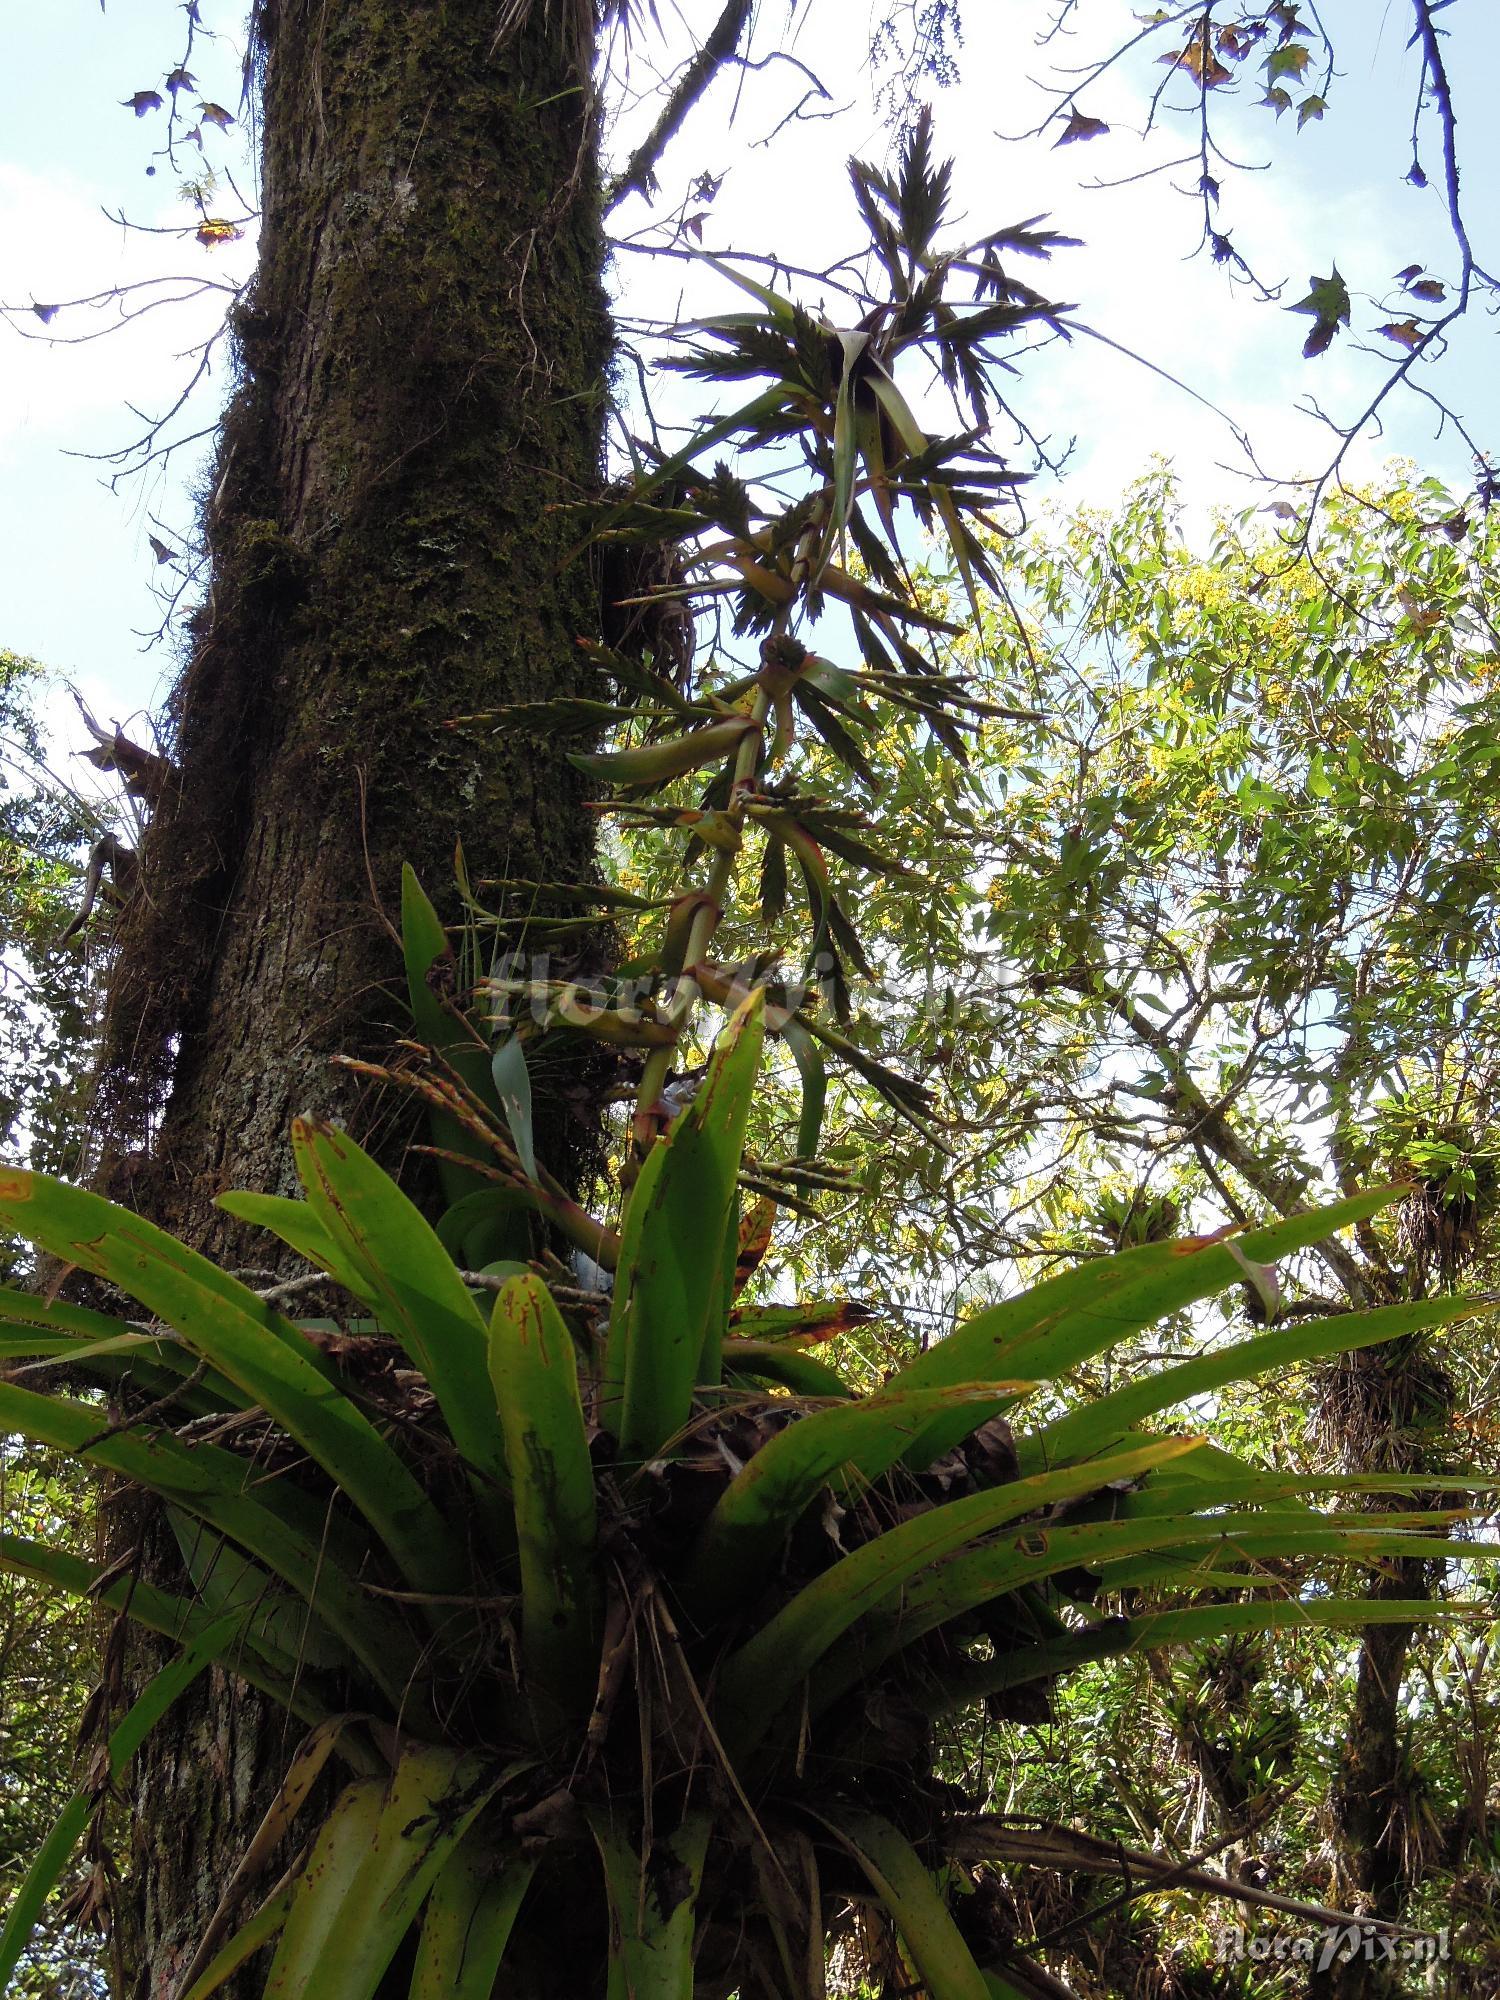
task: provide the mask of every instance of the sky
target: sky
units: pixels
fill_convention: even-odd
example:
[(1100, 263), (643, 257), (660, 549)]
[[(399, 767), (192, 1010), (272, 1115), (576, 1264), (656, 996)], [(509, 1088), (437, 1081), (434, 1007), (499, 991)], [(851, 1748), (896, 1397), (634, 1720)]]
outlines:
[[(1310, 321), (1285, 311), (1336, 263), (1353, 293), (1356, 330), (1405, 314), (1392, 275), (1414, 261), (1448, 277), (1454, 264), (1436, 193), (1405, 183), (1413, 80), (1405, 0), (1326, 0), (1321, 10), (1341, 59), (1326, 118), (1298, 129), (1248, 101), (1215, 103), (1227, 151), (1252, 170), (1224, 173), (1219, 223), (1269, 283), (1286, 285), (1279, 303), (1250, 299), (1195, 249), (1198, 207), (1176, 190), (1196, 180), (1197, 165), (1141, 175), (1196, 143), (1190, 124), (1169, 114), (1156, 135), (1140, 138), (1161, 67), (1122, 65), (1081, 94), (1080, 108), (1112, 129), (1092, 142), (1056, 147), (1059, 126), (1017, 143), (1049, 110), (1048, 80), (1132, 31), (1122, 0), (1078, 0), (1072, 37), (1035, 47), (1041, 0), (968, 0), (959, 84), (933, 94), (940, 149), (955, 157), (954, 226), (967, 237), (1041, 213), (1084, 243), (1026, 278), (1077, 306), (1079, 320), (1185, 382), (1251, 434), (1263, 466), (1286, 477), (1314, 471), (1327, 459), (1331, 433), (1295, 407), (1309, 393), (1339, 417), (1363, 407), (1394, 350), (1377, 335), (1368, 356), (1346, 335), (1314, 363), (1299, 352)], [(111, 491), (104, 453), (130, 441), (180, 394), (235, 285), (253, 269), (254, 236), (216, 247), (120, 226), (184, 230), (196, 219), (158, 150), (166, 114), (137, 117), (123, 100), (163, 82), (183, 54), (184, 9), (170, 0), (64, 0), (24, 7), (12, 0), (0, 20), (0, 295), (32, 338), (0, 323), (0, 646), (35, 655), (83, 693), (100, 718), (124, 720), (160, 702), (175, 667), (171, 645), (149, 642), (162, 617), (154, 590), (182, 575), (176, 560), (158, 565), (149, 537), (183, 548), (206, 446), (200, 442)], [(613, 219), (622, 237), (659, 229), (705, 172), (722, 184), (703, 214), (703, 244), (756, 250), (818, 269), (859, 243), (844, 161), (887, 155), (890, 127), (872, 100), (867, 0), (759, 0), (749, 70), (724, 73), (668, 154), (658, 200), (627, 199)], [(1275, 493), (1247, 481), (1232, 428), (1179, 388), (1091, 336), (1030, 356), (1013, 388), (1017, 407), (1054, 450), (1077, 438), (1063, 481), (1039, 482), (1041, 500), (1108, 502), (1156, 452), (1177, 462), (1191, 508), (1265, 504)], [(1454, 70), (1470, 218), (1479, 259), (1500, 268), (1500, 140), (1486, 94), (1500, 67), (1500, 8), (1491, 0), (1454, 0), (1443, 16), (1462, 55)], [(254, 203), (240, 90), (242, 0), (200, 0), (203, 21), (220, 39), (199, 39), (181, 106), (190, 124), (201, 95), (236, 117), (227, 132), (204, 126), (204, 162), (229, 168)], [(621, 253), (612, 279), (620, 312), (645, 317), (730, 309), (743, 301), (706, 267)], [(610, 141), (618, 157), (656, 110), (646, 89), (717, 14), (722, 0), (657, 0), (663, 34), (642, 28), (631, 73), (642, 100), (619, 116)], [(1482, 443), (1500, 446), (1493, 324), (1476, 317), (1441, 366), (1441, 383)], [(1452, 435), (1436, 437), (1432, 408), (1411, 404), (1350, 462), (1364, 472), (1395, 451), (1462, 485), (1469, 453)], [(45, 325), (26, 310), (160, 273), (175, 301), (113, 334), (76, 344), (50, 338), (109, 325), (113, 309), (59, 314)], [(221, 344), (177, 430), (210, 429), (230, 374)], [(51, 708), (61, 761), (81, 736), (61, 693)], [(838, 302), (812, 281), (788, 280), (807, 304)], [(810, 91), (809, 72), (827, 87), (800, 115), (774, 130)], [(1168, 76), (1167, 103), (1188, 104), (1193, 92)], [(209, 212), (234, 205), (221, 184)]]

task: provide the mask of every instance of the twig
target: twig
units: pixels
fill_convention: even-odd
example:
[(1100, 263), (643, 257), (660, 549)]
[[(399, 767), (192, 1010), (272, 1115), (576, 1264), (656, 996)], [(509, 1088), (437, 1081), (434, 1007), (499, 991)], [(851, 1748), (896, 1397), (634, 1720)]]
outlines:
[(652, 129), (605, 192), (605, 210), (610, 211), (630, 192), (648, 193), (655, 184), (655, 170), (666, 147), (725, 62), (732, 57), (753, 12), (752, 0), (727, 0), (722, 13), (695, 56), (682, 71)]

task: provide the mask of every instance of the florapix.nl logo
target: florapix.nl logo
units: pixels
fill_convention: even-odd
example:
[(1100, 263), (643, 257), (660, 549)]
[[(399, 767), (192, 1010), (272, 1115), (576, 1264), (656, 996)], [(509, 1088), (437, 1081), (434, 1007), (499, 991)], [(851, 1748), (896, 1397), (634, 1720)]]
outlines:
[(1294, 1933), (1283, 1931), (1248, 1931), (1242, 1927), (1225, 1928), (1217, 1934), (1215, 1956), (1218, 1963), (1303, 1964), (1325, 1971), (1338, 1964), (1364, 1963), (1388, 1966), (1434, 1965), (1450, 1958), (1450, 1931), (1446, 1928), (1426, 1934), (1399, 1933), (1368, 1923), (1352, 1922), (1311, 1933)]

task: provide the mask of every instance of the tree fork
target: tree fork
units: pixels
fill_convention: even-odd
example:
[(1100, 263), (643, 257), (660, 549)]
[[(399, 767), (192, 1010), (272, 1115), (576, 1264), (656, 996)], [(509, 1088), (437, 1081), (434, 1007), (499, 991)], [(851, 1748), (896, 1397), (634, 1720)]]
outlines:
[[(229, 1262), (267, 1261), (211, 1204), (226, 1187), (291, 1191), (289, 1121), (300, 1111), (344, 1120), (394, 1167), (407, 1133), (398, 1119), (375, 1123), (333, 1053), (384, 1056), (402, 1025), (400, 956), (378, 908), (399, 909), (399, 866), (408, 859), (451, 917), (454, 843), (461, 835), (471, 875), (586, 880), (593, 833), (572, 768), (541, 744), (447, 728), (453, 715), (577, 692), (580, 636), (599, 632), (598, 586), (586, 563), (566, 563), (581, 535), (564, 506), (598, 492), (608, 354), (589, 7), (511, 9), (499, 34), (495, 0), (262, 0), (256, 17), (265, 209), (258, 276), (234, 315), (239, 372), (203, 510), (209, 586), (168, 716), (174, 773), (142, 848), (142, 889), (124, 917), (108, 1008), (99, 1108), (109, 1189)], [(136, 1765), (121, 1943), (132, 2000), (166, 2000), (266, 1803), (265, 1781), (285, 1763), (284, 1721), (216, 1673), (175, 1710)], [(538, 1143), (555, 1164), (586, 1166), (598, 1131), (598, 1084), (585, 1065), (538, 1091)], [(177, 1561), (161, 1522), (116, 1523), (115, 1537), (142, 1541), (152, 1572)], [(238, 2000), (256, 1987), (244, 1974), (223, 1991)]]

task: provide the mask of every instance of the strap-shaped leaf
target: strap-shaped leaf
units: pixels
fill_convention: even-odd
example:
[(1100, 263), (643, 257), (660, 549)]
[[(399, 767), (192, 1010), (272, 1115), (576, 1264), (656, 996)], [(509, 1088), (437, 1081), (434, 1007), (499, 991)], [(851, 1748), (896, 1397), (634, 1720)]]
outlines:
[(1000, 1394), (1023, 1392), (1027, 1384), (1007, 1383), (909, 1391), (874, 1396), (815, 1412), (788, 1426), (761, 1448), (721, 1494), (675, 1587), (687, 1610), (700, 1621), (709, 1622), (737, 1602), (753, 1602), (792, 1528), (821, 1489), (842, 1468), (854, 1481), (873, 1481), (895, 1464), (918, 1429), (940, 1410), (964, 1410), (972, 1430), (998, 1409)]
[(1075, 1635), (1000, 1653), (988, 1660), (967, 1662), (934, 1682), (929, 1675), (912, 1695), (926, 1714), (934, 1718), (968, 1707), (1004, 1689), (1067, 1672), (1088, 1662), (1124, 1653), (1220, 1639), (1247, 1632), (1362, 1629), (1377, 1624), (1425, 1624), (1490, 1618), (1490, 1605), (1426, 1599), (1346, 1598), (1288, 1598), (1282, 1589), (1270, 1600), (1188, 1607), (1130, 1618), (1109, 1618)]
[(1485, 1562), (1500, 1553), (1500, 1544), (1418, 1534), (1417, 1529), (1452, 1526), (1461, 1516), (1453, 1510), (1363, 1514), (1324, 1515), (1312, 1529), (1299, 1520), (1278, 1526), (1275, 1517), (1259, 1517), (1242, 1531), (1210, 1544), (1205, 1553), (1154, 1551), (1116, 1561), (1101, 1552), (1093, 1561), (1106, 1590), (1165, 1582), (1178, 1589), (1196, 1590), (1200, 1576), (1233, 1577), (1231, 1584), (1209, 1583), (1200, 1587), (1255, 1588), (1263, 1579), (1231, 1566), (1283, 1560), (1308, 1562), (1328, 1557), (1366, 1565), (1387, 1557)]
[[(293, 1127), (294, 1158), (311, 1207), (342, 1260), (354, 1270), (387, 1331), (396, 1338), (432, 1388), (454, 1443), (477, 1480), (480, 1503), (491, 1532), (506, 1547), (510, 1537), (505, 1448), (495, 1416), (487, 1369), (488, 1331), (483, 1316), (433, 1229), (393, 1180), (349, 1136), (328, 1126), (298, 1118)], [(428, 1582), (423, 1589), (449, 1587)]]
[(410, 1991), (410, 2000), (492, 2000), (503, 1955), (537, 1864), (535, 1857), (516, 1856), (503, 1862), (471, 1832), (443, 1866), (426, 1905)]
[(738, 1174), (763, 1037), (764, 995), (759, 988), (742, 1003), (721, 1032), (701, 1086), (643, 1165), (628, 1207), (606, 1353), (603, 1420), (618, 1436), (621, 1457), (629, 1463), (653, 1458), (687, 1421), (711, 1322), (729, 1308), (725, 1277), (726, 1235), (732, 1251)]
[(655, 741), (625, 749), (591, 753), (569, 752), (569, 762), (585, 774), (622, 786), (656, 785), (722, 760), (736, 750), (745, 737), (762, 726), (750, 715), (737, 715), (691, 731), (678, 738)]
[(489, 1370), (513, 1476), (513, 1501), (522, 1583), (522, 1641), (530, 1685), (570, 1706), (587, 1708), (598, 1682), (602, 1628), (602, 1601), (597, 1566), (597, 1513), (593, 1472), (579, 1390), (572, 1338), (542, 1280), (531, 1274), (511, 1279), (497, 1297), (489, 1332)]
[(719, 1262), (705, 1317), (704, 1337), (694, 1375), (695, 1384), (719, 1385), (723, 1377), (723, 1351), (729, 1318), (736, 1294), (736, 1279), (741, 1221), (740, 1191), (737, 1178), (731, 1193), (728, 1220), (722, 1236)]
[(9, 1168), (0, 1174), (0, 1222), (55, 1255), (121, 1287), (178, 1332), (187, 1344), (246, 1393), (336, 1482), (381, 1538), (412, 1586), (428, 1592), (461, 1589), (466, 1572), (461, 1546), (411, 1472), (340, 1386), (322, 1354), (294, 1325), (244, 1286), (155, 1226), (102, 1198), (40, 1174)]
[(816, 1043), (800, 1022), (789, 1018), (780, 1032), (796, 1063), (801, 1080), (802, 1094), (797, 1143), (798, 1157), (811, 1158), (818, 1153), (828, 1084), (827, 1069)]
[(727, 1380), (742, 1378), (769, 1382), (799, 1396), (812, 1399), (853, 1398), (855, 1391), (831, 1366), (814, 1356), (777, 1341), (732, 1338), (723, 1343), (723, 1361)]
[(1193, 1438), (1160, 1439), (1084, 1467), (1070, 1467), (969, 1496), (932, 1509), (865, 1543), (799, 1592), (766, 1626), (732, 1655), (721, 1672), (722, 1734), (732, 1750), (752, 1747), (802, 1683), (850, 1626), (895, 1594), (917, 1573), (941, 1562), (964, 1544), (1042, 1507), (1142, 1473), (1194, 1447)]
[(698, 1896), (713, 1818), (705, 1811), (691, 1811), (671, 1833), (657, 1827), (649, 1855), (644, 1857), (601, 1807), (586, 1810), (601, 1858), (611, 1914), (609, 2000), (693, 2000), (693, 1952), (698, 1916)]
[[(125, 1574), (109, 1579), (107, 1569), (32, 1539), (0, 1531), (0, 1571), (24, 1578), (42, 1588), (122, 1612), (137, 1623), (178, 1643), (195, 1641), (226, 1616), (222, 1606), (209, 1609)], [(324, 1719), (328, 1708), (304, 1681), (299, 1683), (297, 1658), (281, 1651), (264, 1629), (258, 1630), (249, 1606), (235, 1605), (232, 1609), (246, 1611), (246, 1620), (232, 1631), (229, 1647), (219, 1664), (312, 1725)]]
[(211, 1996), (220, 1991), (227, 1981), (275, 1938), (284, 1925), (293, 1899), (294, 1881), (288, 1879), (275, 1889), (254, 1914), (213, 1957), (208, 1964), (181, 1995), (181, 2000), (211, 2000)]
[[(1108, 1519), (1187, 1514), (1228, 1506), (1264, 1506), (1277, 1501), (1283, 1513), (1295, 1513), (1315, 1525), (1321, 1517), (1301, 1496), (1338, 1493), (1361, 1494), (1408, 1494), (1433, 1492), (1436, 1482), (1445, 1492), (1482, 1494), (1500, 1491), (1500, 1476), (1479, 1477), (1455, 1472), (1408, 1474), (1382, 1472), (1361, 1474), (1315, 1474), (1261, 1470), (1205, 1443), (1158, 1471), (1147, 1484), (1109, 1495), (1107, 1505), (1095, 1518)], [(1125, 1432), (1110, 1439), (1110, 1451), (1125, 1449), (1141, 1434)]]
[(374, 1302), (360, 1268), (341, 1252), (308, 1201), (233, 1189), (217, 1197), (215, 1205), (226, 1213), (273, 1233), (309, 1264), (324, 1271), (354, 1297), (373, 1309)]
[[(242, 1611), (212, 1622), (191, 1642), (179, 1658), (153, 1677), (109, 1737), (107, 1750), (109, 1780), (117, 1781), (150, 1733), (178, 1697), (204, 1669), (231, 1649), (245, 1618)], [(0, 1929), (0, 1992), (5, 1990), (40, 1917), (43, 1907), (67, 1868), (96, 1804), (92, 1792), (78, 1792), (70, 1799), (27, 1872)]]
[(53, 1356), (66, 1357), (69, 1365), (110, 1383), (128, 1376), (135, 1387), (152, 1400), (172, 1398), (186, 1416), (245, 1408), (250, 1401), (218, 1372), (207, 1369), (171, 1335), (148, 1333), (115, 1317), (73, 1304), (0, 1287), (0, 1323), (17, 1330), (0, 1334), (0, 1361), (25, 1361)]
[(370, 2000), (445, 1863), (500, 1781), (497, 1771), (480, 1760), (437, 1747), (412, 1745), (404, 1750), (389, 1780), (358, 1779), (343, 1792), (324, 1825), (298, 1884), (264, 1992), (264, 2000)]
[(297, 1667), (326, 1670), (353, 1665), (347, 1648), (314, 1619), (305, 1601), (277, 1589), (273, 1579), (240, 1551), (180, 1509), (168, 1507), (169, 1522), (201, 1605), (211, 1614), (245, 1606), (252, 1613), (251, 1631), (262, 1643)]
[(537, 1182), (538, 1168), (534, 1145), (531, 1083), (523, 1047), (516, 1035), (511, 1035), (496, 1048), (491, 1059), (492, 1080), (507, 1122), (516, 1153), (530, 1180)]
[[(978, 1314), (934, 1345), (894, 1377), (888, 1387), (913, 1387), (988, 1379), (1003, 1375), (1050, 1380), (1172, 1313), (1226, 1288), (1244, 1276), (1244, 1262), (1271, 1263), (1316, 1243), (1386, 1207), (1405, 1191), (1400, 1187), (1384, 1187), (1241, 1234), (1230, 1244), (1220, 1238), (1196, 1238), (1143, 1246), (1076, 1267)], [(906, 1456), (913, 1467), (928, 1463), (954, 1443), (950, 1428), (938, 1419)]]
[(835, 1817), (818, 1816), (858, 1863), (896, 1926), (930, 2000), (991, 2000), (991, 1992), (930, 1873), (906, 1837), (880, 1815), (841, 1807)]
[(1390, 1514), (1366, 1517), (1324, 1516), (1309, 1527), (1300, 1515), (1278, 1524), (1272, 1516), (1215, 1514), (1036, 1528), (1001, 1542), (959, 1553), (914, 1581), (896, 1605), (884, 1604), (818, 1669), (808, 1702), (814, 1715), (891, 1656), (937, 1626), (1021, 1587), (1078, 1567), (1121, 1575), (1127, 1557), (1195, 1545), (1231, 1559), (1312, 1558), (1329, 1555), (1357, 1563), (1391, 1555), (1438, 1559), (1480, 1558), (1500, 1551), (1500, 1544), (1461, 1543), (1377, 1524), (1391, 1522)]
[[(285, 1770), (278, 1789), (224, 1887), (216, 1907), (201, 1934), (191, 1960), (179, 1975), (178, 1988), (193, 1990), (222, 1963), (220, 1945), (250, 1886), (262, 1876), (273, 1857), (283, 1848), (301, 1812), (342, 1738), (347, 1756), (352, 1740), (347, 1731), (348, 1717), (340, 1715), (309, 1732), (297, 1748)], [(298, 1868), (295, 1863), (261, 1910), (251, 1920), (250, 1929), (259, 1933), (263, 1943), (279, 1929), (289, 1911)], [(245, 1932), (233, 1939), (232, 1962), (217, 1973), (217, 1984), (244, 1958)], [(381, 1767), (369, 1761), (356, 1762), (356, 1775), (374, 1775)], [(374, 1753), (365, 1748), (365, 1759), (372, 1759)], [(274, 1923), (270, 1910), (278, 1911)]]
[(868, 1307), (847, 1299), (801, 1302), (788, 1306), (769, 1305), (738, 1308), (731, 1315), (730, 1328), (732, 1338), (760, 1342), (786, 1342), (796, 1346), (822, 1344), (870, 1323), (877, 1315)]
[(483, 1269), (493, 1262), (513, 1260), (500, 1254), (506, 1245), (514, 1245), (518, 1218), (524, 1240), (524, 1219), (535, 1207), (528, 1190), (487, 1181), (460, 1196), (437, 1220), (435, 1231), (444, 1248), (466, 1269)]
[(0, 1427), (103, 1467), (172, 1502), (219, 1531), (297, 1591), (359, 1659), (393, 1705), (411, 1701), (410, 1684), (417, 1671), (417, 1649), (402, 1623), (347, 1576), (339, 1558), (342, 1538), (329, 1534), (324, 1510), (306, 1494), (283, 1482), (256, 1481), (253, 1465), (220, 1448), (201, 1443), (189, 1449), (172, 1437), (128, 1431), (110, 1434), (97, 1408), (0, 1383)]
[(1342, 1352), (1351, 1352), (1407, 1334), (1440, 1326), (1488, 1309), (1479, 1299), (1454, 1298), (1394, 1305), (1276, 1328), (1153, 1373), (1088, 1403), (1016, 1441), (1023, 1471), (1090, 1454), (1149, 1416), (1226, 1385)]
[[(777, 385), (763, 390), (743, 406), (697, 431), (682, 450), (652, 467), (650, 472), (632, 482), (631, 498), (639, 500), (660, 489), (690, 467), (696, 456), (741, 430), (753, 432), (762, 421), (780, 415), (785, 405), (784, 389)], [(628, 501), (600, 518), (596, 531), (607, 529), (628, 507)], [(748, 288), (756, 282), (725, 270), (724, 274)]]

